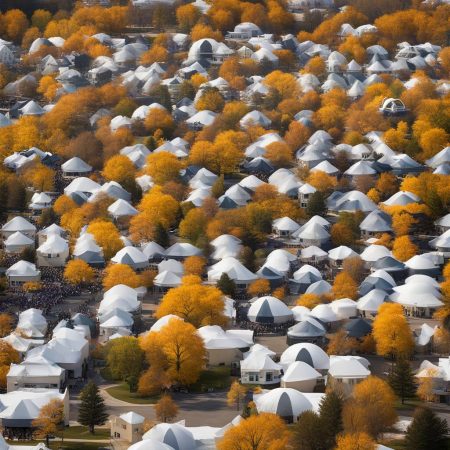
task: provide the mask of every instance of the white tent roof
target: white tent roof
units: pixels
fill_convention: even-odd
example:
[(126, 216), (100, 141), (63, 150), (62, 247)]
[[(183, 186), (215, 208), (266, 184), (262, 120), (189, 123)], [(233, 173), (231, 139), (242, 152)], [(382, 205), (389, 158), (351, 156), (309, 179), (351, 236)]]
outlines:
[(17, 246), (29, 246), (33, 245), (34, 247), (34, 240), (25, 235), (19, 231), (16, 231), (7, 238), (3, 243), (5, 248), (8, 249), (8, 247)]
[(283, 367), (279, 364), (275, 363), (270, 356), (270, 355), (263, 351), (256, 351), (251, 353), (243, 360), (240, 363), (241, 370), (250, 371), (254, 371), (258, 372), (263, 370), (268, 371), (281, 371)]
[(180, 320), (185, 320), (174, 314), (170, 314), (165, 316), (164, 316), (159, 319), (154, 323), (150, 329), (151, 332), (156, 332), (160, 331), (163, 327), (167, 325), (171, 319)]
[(311, 343), (297, 343), (287, 348), (281, 356), (280, 361), (281, 364), (286, 365), (290, 364), (296, 361), (302, 361), (307, 363), (317, 370), (328, 370), (330, 365), (329, 356), (318, 346)]
[(88, 172), (92, 171), (92, 167), (79, 157), (74, 157), (63, 163), (61, 167), (64, 172), (70, 172), (79, 173)]
[(316, 306), (311, 310), (311, 314), (314, 318), (315, 317), (323, 322), (328, 323), (334, 322), (340, 320), (336, 313), (334, 311), (330, 304), (320, 304)]
[(21, 260), (14, 264), (6, 270), (6, 275), (9, 277), (35, 277), (39, 275), (40, 271), (36, 269), (36, 265), (27, 261)]
[(293, 314), (291, 310), (280, 300), (274, 297), (269, 296), (265, 296), (259, 298), (252, 302), (247, 314), (250, 321), (257, 322), (265, 318), (273, 318), (276, 324), (277, 323), (288, 321), (293, 318)]
[(384, 301), (387, 296), (387, 292), (377, 289), (373, 289), (366, 294), (357, 301), (357, 309), (362, 311), (373, 312), (377, 312), (379, 307)]
[(313, 380), (321, 377), (322, 375), (316, 370), (308, 364), (302, 361), (295, 361), (289, 365), (282, 378), (283, 382), (295, 382), (309, 380)]
[(359, 360), (353, 357), (349, 356), (330, 356), (330, 363), (329, 374), (335, 378), (355, 378), (359, 379), (368, 377), (371, 373)]
[(130, 203), (125, 200), (119, 198), (112, 204), (108, 207), (108, 212), (114, 216), (114, 217), (131, 216), (138, 214), (138, 210), (131, 205)]
[(12, 232), (18, 231), (25, 232), (32, 232), (36, 231), (36, 227), (24, 218), (20, 216), (16, 216), (5, 224), (3, 226), (1, 230), (3, 231)]
[(60, 254), (68, 251), (68, 245), (67, 241), (57, 234), (50, 234), (47, 239), (37, 250), (40, 254)]
[(185, 426), (177, 423), (159, 423), (153, 427), (142, 436), (144, 441), (148, 439), (164, 443), (178, 450), (196, 450), (197, 448), (193, 435)]
[(208, 279), (211, 281), (218, 281), (223, 273), (225, 273), (233, 280), (239, 283), (240, 282), (244, 283), (253, 281), (258, 278), (256, 275), (249, 270), (239, 261), (233, 257), (227, 257), (210, 267), (210, 269), (208, 272)]
[(339, 260), (343, 260), (351, 257), (358, 256), (358, 254), (350, 248), (346, 246), (339, 246), (329, 251), (328, 254), (329, 258), (336, 261)]

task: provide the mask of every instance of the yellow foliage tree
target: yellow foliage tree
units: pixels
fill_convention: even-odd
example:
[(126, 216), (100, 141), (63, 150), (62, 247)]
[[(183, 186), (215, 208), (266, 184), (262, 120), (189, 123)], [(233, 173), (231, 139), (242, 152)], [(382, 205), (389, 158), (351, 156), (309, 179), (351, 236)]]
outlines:
[(386, 303), (381, 305), (373, 325), (373, 336), (375, 340), (377, 354), (382, 356), (399, 357), (408, 357), (412, 352), (414, 348), (414, 342), (410, 328), (406, 319), (403, 313), (401, 305), (390, 303)]
[(178, 408), (176, 404), (170, 395), (164, 394), (158, 401), (154, 406), (155, 410), (156, 417), (159, 421), (164, 423), (169, 422), (177, 416), (178, 412)]
[(135, 171), (135, 167), (131, 161), (127, 156), (123, 155), (116, 155), (112, 157), (105, 163), (102, 174), (106, 179), (115, 181), (121, 184), (126, 180), (134, 177)]
[(103, 220), (96, 220), (88, 225), (87, 231), (93, 235), (97, 244), (102, 248), (105, 260), (108, 260), (116, 254), (124, 245), (120, 238), (120, 234), (116, 226), (111, 222)]
[(345, 433), (358, 433), (363, 432), (375, 438), (387, 428), (393, 425), (397, 419), (397, 414), (395, 408), (396, 396), (386, 381), (374, 376), (370, 376), (363, 381), (355, 386), (351, 400), (345, 404), (343, 411), (343, 421)]
[(227, 403), (230, 407), (236, 405), (236, 410), (239, 411), (241, 406), (244, 402), (247, 391), (247, 388), (241, 384), (237, 381), (234, 381), (231, 385), (229, 390), (227, 394)]
[(141, 284), (141, 280), (139, 276), (135, 273), (131, 267), (125, 264), (110, 264), (105, 270), (103, 281), (103, 286), (105, 290), (107, 290), (119, 284), (123, 284), (128, 286), (132, 288), (138, 288)]
[(301, 295), (298, 299), (296, 304), (299, 306), (303, 306), (308, 308), (311, 309), (318, 305), (319, 304), (323, 303), (321, 298), (319, 295), (311, 293), (306, 293)]
[(77, 204), (75, 202), (72, 198), (65, 195), (61, 195), (55, 202), (53, 206), (53, 209), (56, 214), (60, 216), (71, 211), (72, 211), (77, 208)]
[(201, 256), (190, 256), (185, 259), (185, 260), (183, 264), (185, 271), (186, 274), (191, 275), (196, 275), (200, 277), (203, 273), (207, 262), (205, 258)]
[(169, 181), (175, 180), (177, 178), (182, 167), (182, 163), (171, 153), (164, 151), (150, 154), (147, 158), (146, 172), (150, 175), (155, 183), (162, 185)]
[(221, 112), (225, 104), (225, 100), (218, 90), (214, 89), (208, 89), (203, 93), (197, 101), (195, 105), (197, 110), (201, 111), (202, 110), (209, 110), (215, 112)]
[(364, 433), (353, 433), (351, 434), (343, 434), (337, 437), (337, 445), (335, 450), (376, 450), (376, 443), (368, 434)]
[(290, 146), (283, 142), (272, 142), (271, 144), (267, 145), (265, 155), (264, 155), (274, 166), (278, 167), (282, 167), (287, 165), (291, 163), (293, 154), (292, 150)]
[(408, 260), (417, 254), (418, 247), (413, 243), (408, 235), (404, 235), (396, 238), (393, 243), (392, 250), (393, 256), (400, 261), (404, 262)]
[(283, 72), (279, 70), (275, 70), (266, 76), (264, 80), (264, 84), (278, 92), (282, 99), (294, 98), (298, 96), (300, 88), (296, 78), (291, 74)]
[(150, 65), (154, 63), (163, 63), (167, 62), (168, 56), (168, 52), (166, 48), (161, 45), (153, 45), (150, 49), (143, 53), (140, 60), (141, 64), (146, 65)]
[(411, 228), (417, 221), (412, 215), (406, 212), (399, 212), (401, 213), (394, 214), (392, 218), (392, 228), (397, 236), (402, 236), (408, 234)]
[(270, 284), (268, 280), (266, 279), (261, 278), (254, 281), (250, 284), (247, 290), (247, 292), (250, 296), (254, 297), (264, 295), (269, 293), (270, 291)]
[(347, 298), (356, 300), (358, 293), (358, 287), (351, 275), (346, 272), (342, 272), (337, 275), (336, 276), (333, 284), (332, 291), (336, 299)]
[(49, 447), (49, 437), (56, 435), (59, 428), (63, 425), (64, 417), (64, 401), (57, 399), (52, 399), (40, 409), (38, 417), (32, 421), (33, 427), (37, 429), (36, 434), (37, 438), (46, 438), (46, 446)]
[(317, 171), (312, 171), (307, 179), (307, 182), (317, 189), (317, 190), (321, 192), (325, 192), (329, 191), (333, 189), (337, 186), (337, 181), (336, 177), (331, 176), (324, 172), (319, 170), (315, 170)]
[(287, 448), (289, 443), (290, 435), (286, 424), (278, 415), (266, 413), (251, 416), (247, 419), (243, 420), (237, 425), (228, 429), (217, 445), (218, 450), (234, 450), (238, 449), (245, 450), (283, 450)]
[(80, 259), (75, 259), (69, 261), (66, 265), (64, 271), (64, 279), (70, 283), (75, 285), (86, 284), (92, 282), (95, 276), (95, 272), (93, 268), (89, 266), (86, 262)]
[(171, 319), (159, 332), (151, 332), (141, 338), (140, 343), (141, 347), (145, 353), (148, 362), (153, 370), (160, 369), (164, 375), (169, 385), (179, 383), (184, 385), (188, 385), (196, 382), (204, 365), (206, 355), (202, 339), (197, 333), (196, 328), (191, 324), (179, 319)]
[(165, 294), (155, 314), (158, 319), (169, 314), (173, 314), (178, 316), (197, 327), (208, 325), (217, 325), (224, 326), (227, 320), (223, 313), (224, 309), (223, 293), (215, 287), (198, 284), (183, 285), (178, 287), (173, 288)]

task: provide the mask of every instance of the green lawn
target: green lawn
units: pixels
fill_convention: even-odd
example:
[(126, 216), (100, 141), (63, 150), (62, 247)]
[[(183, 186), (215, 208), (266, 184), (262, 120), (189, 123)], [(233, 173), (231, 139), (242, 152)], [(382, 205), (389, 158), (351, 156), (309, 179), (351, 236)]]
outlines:
[(143, 397), (136, 393), (132, 393), (129, 391), (129, 387), (127, 383), (122, 383), (118, 385), (111, 387), (106, 390), (110, 395), (119, 400), (130, 403), (137, 404), (153, 404), (157, 402), (159, 398), (158, 396), (152, 397)]
[[(395, 450), (407, 450), (407, 446), (404, 440), (395, 439), (397, 440), (385, 440), (380, 443)], [(450, 450), (450, 439), (447, 440), (447, 445), (446, 450)]]
[(95, 434), (91, 434), (88, 430), (88, 428), (83, 426), (73, 426), (71, 427), (66, 427), (64, 430), (64, 439), (75, 439), (98, 440), (104, 440), (110, 438), (110, 428), (101, 428), (95, 427)]
[[(61, 449), (68, 450), (97, 450), (102, 447), (109, 447), (109, 445), (105, 443), (104, 444), (92, 443), (75, 442), (69, 443), (71, 442), (65, 442), (63, 443), (59, 441), (57, 442), (50, 442), (50, 450), (57, 450)], [(41, 442), (45, 444), (45, 440), (40, 441), (7, 441), (10, 445), (31, 446), (35, 446)]]
[(231, 384), (232, 380), (230, 374), (230, 368), (223, 366), (215, 367), (208, 370), (204, 370), (201, 374), (199, 380), (194, 384), (189, 386), (189, 391), (197, 393), (206, 392), (208, 388), (212, 388), (215, 390), (228, 390)]

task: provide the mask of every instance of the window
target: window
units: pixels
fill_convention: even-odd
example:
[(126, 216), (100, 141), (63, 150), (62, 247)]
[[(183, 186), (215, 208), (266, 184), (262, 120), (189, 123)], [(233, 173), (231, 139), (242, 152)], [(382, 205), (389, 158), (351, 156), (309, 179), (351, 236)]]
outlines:
[(270, 382), (273, 381), (273, 374), (271, 372), (267, 372), (269, 373), (266, 373), (266, 382)]

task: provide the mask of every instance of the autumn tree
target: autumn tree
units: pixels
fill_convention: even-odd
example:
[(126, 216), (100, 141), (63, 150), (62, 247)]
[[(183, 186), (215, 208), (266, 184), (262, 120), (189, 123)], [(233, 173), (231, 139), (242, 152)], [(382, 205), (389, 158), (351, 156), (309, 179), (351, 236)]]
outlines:
[(205, 356), (206, 356), (203, 341), (194, 326), (184, 321), (176, 319), (171, 319), (159, 332), (151, 332), (141, 338), (140, 343), (151, 369), (155, 370), (159, 368), (164, 374), (168, 384), (178, 384), (188, 385), (197, 381), (204, 364)]
[(288, 165), (292, 162), (292, 155), (293, 157), (292, 149), (286, 143), (282, 142), (272, 142), (271, 144), (267, 145), (265, 153), (265, 157), (276, 167), (282, 167)]
[(181, 31), (185, 32), (189, 32), (194, 26), (199, 19), (201, 14), (198, 8), (192, 4), (186, 4), (178, 7), (176, 11), (176, 15), (177, 21)]
[(416, 392), (416, 388), (412, 371), (409, 363), (406, 359), (402, 358), (397, 360), (389, 375), (388, 381), (391, 387), (397, 395), (401, 400), (404, 405), (405, 399), (414, 397)]
[(135, 289), (141, 285), (141, 280), (140, 278), (129, 265), (123, 264), (110, 264), (105, 270), (103, 281), (103, 288), (107, 290), (119, 284), (124, 284)]
[(355, 240), (355, 236), (352, 229), (346, 224), (338, 222), (332, 225), (331, 230), (331, 237), (332, 241), (335, 246), (339, 246), (343, 245), (348, 246), (354, 244)]
[(231, 384), (231, 385), (229, 390), (227, 394), (227, 402), (229, 406), (236, 406), (236, 410), (239, 411), (241, 406), (242, 406), (246, 397), (247, 392), (247, 388), (241, 384), (237, 380)]
[(327, 353), (330, 355), (347, 355), (358, 348), (356, 339), (348, 337), (347, 333), (344, 329), (342, 329), (333, 334), (332, 334), (329, 340), (327, 348)]
[(296, 304), (299, 306), (303, 306), (308, 308), (311, 309), (313, 308), (319, 304), (323, 303), (322, 299), (319, 295), (311, 293), (306, 293), (301, 295), (298, 299)]
[(41, 192), (44, 191), (54, 191), (54, 184), (55, 172), (51, 169), (45, 165), (38, 163), (40, 164), (33, 164), (30, 168), (26, 169), (23, 175), (24, 180), (36, 190)]
[(126, 336), (109, 341), (106, 350), (106, 359), (108, 367), (112, 375), (116, 379), (126, 381), (130, 379), (137, 379), (142, 369), (143, 357), (143, 352), (136, 337)]
[(407, 357), (412, 353), (414, 346), (413, 338), (407, 321), (404, 315), (400, 304), (386, 303), (380, 306), (378, 313), (373, 324), (373, 336), (375, 340), (377, 354), (384, 356), (389, 356), (393, 358), (403, 357)]
[(45, 28), (52, 18), (52, 14), (48, 11), (43, 9), (38, 9), (33, 12), (33, 14), (31, 18), (31, 23), (33, 27), (37, 27), (40, 31), (44, 31), (46, 29)]
[(270, 292), (270, 284), (268, 280), (266, 279), (261, 278), (252, 282), (247, 289), (247, 292), (250, 296), (255, 297), (266, 295)]
[(415, 244), (414, 245), (408, 235), (403, 235), (405, 236), (400, 236), (395, 239), (393, 243), (392, 252), (394, 257), (400, 261), (407, 261), (412, 257), (417, 254), (418, 248)]
[(408, 449), (415, 450), (439, 450), (445, 448), (448, 440), (447, 437), (449, 429), (446, 420), (437, 416), (431, 409), (422, 407), (416, 409), (413, 420), (410, 424), (407, 429), (405, 441)]
[(349, 273), (345, 272), (340, 272), (335, 278), (332, 289), (332, 294), (333, 292), (335, 298), (338, 299), (345, 298), (356, 299), (358, 295), (358, 286), (354, 279), (350, 275)]
[(24, 34), (28, 28), (29, 24), (28, 20), (24, 12), (19, 9), (10, 9), (1, 17), (2, 23), (2, 31), (6, 39), (10, 39), (19, 45)]
[(120, 184), (132, 177), (134, 178), (135, 170), (135, 166), (127, 156), (123, 155), (116, 155), (112, 157), (105, 163), (102, 174), (108, 180), (116, 181)]
[(225, 104), (225, 101), (223, 97), (217, 89), (209, 88), (204, 90), (202, 94), (195, 104), (197, 110), (201, 111), (202, 110), (209, 110), (215, 112), (221, 112)]
[(356, 432), (350, 433), (343, 434), (337, 438), (337, 445), (335, 450), (375, 450), (377, 446), (376, 442), (366, 433), (361, 432)]
[(278, 415), (266, 413), (250, 416), (248, 419), (242, 420), (235, 426), (228, 429), (217, 445), (218, 450), (232, 450), (241, 449), (264, 450), (281, 450), (287, 448), (289, 440), (289, 432), (285, 423)]
[(68, 282), (74, 285), (83, 285), (92, 282), (95, 276), (95, 272), (93, 268), (89, 266), (90, 265), (81, 259), (74, 259), (67, 262), (64, 271), (64, 279)]
[(179, 225), (179, 234), (181, 238), (187, 239), (195, 245), (201, 238), (205, 236), (205, 232), (208, 221), (208, 218), (203, 210), (198, 208), (192, 208), (186, 215)]
[(374, 376), (370, 376), (363, 381), (355, 386), (351, 400), (344, 405), (343, 416), (344, 430), (348, 433), (364, 432), (375, 438), (385, 429), (393, 425), (397, 419), (397, 415), (395, 409), (395, 394), (387, 383), (381, 379)]
[(183, 264), (185, 271), (186, 274), (195, 275), (201, 277), (204, 271), (207, 262), (205, 258), (201, 256), (190, 256), (185, 259), (185, 260)]
[(365, 268), (365, 264), (361, 257), (357, 256), (353, 256), (345, 259), (343, 263), (343, 271), (349, 274), (355, 281), (359, 283), (363, 280), (366, 269)]
[(46, 438), (46, 446), (49, 447), (49, 438), (57, 434), (58, 430), (63, 426), (64, 418), (64, 404), (62, 400), (57, 399), (53, 399), (41, 407), (38, 417), (32, 421), (32, 426), (37, 429), (35, 433), (38, 438)]
[(169, 54), (166, 48), (161, 45), (153, 45), (151, 48), (143, 53), (140, 58), (140, 63), (144, 65), (151, 65), (154, 63), (163, 63), (167, 62)]
[(337, 186), (337, 181), (336, 177), (331, 176), (324, 172), (319, 170), (314, 170), (316, 171), (312, 171), (306, 181), (320, 192), (329, 192)]
[(156, 312), (156, 317), (159, 318), (169, 314), (173, 314), (183, 318), (196, 327), (207, 325), (220, 325), (222, 326), (226, 324), (226, 319), (223, 314), (224, 308), (223, 296), (220, 290), (215, 287), (198, 284), (192, 285), (182, 285), (178, 287), (170, 289), (164, 296)]
[(116, 254), (124, 245), (120, 238), (120, 234), (116, 226), (111, 222), (103, 220), (96, 220), (88, 225), (87, 231), (93, 235), (97, 244), (102, 248), (105, 259), (108, 260)]
[(0, 337), (2, 338), (6, 336), (11, 333), (13, 324), (14, 321), (12, 316), (10, 314), (6, 313), (1, 313), (0, 316)]
[(392, 228), (397, 236), (403, 236), (409, 234), (411, 227), (418, 222), (412, 215), (406, 212), (401, 212), (393, 214), (392, 221)]
[(222, 35), (220, 31), (214, 30), (209, 25), (201, 24), (199, 23), (192, 27), (190, 35), (192, 42), (198, 41), (198, 40), (207, 38), (214, 39), (218, 41), (222, 41)]
[(145, 129), (151, 134), (155, 134), (159, 129), (161, 134), (166, 137), (169, 137), (175, 128), (175, 124), (173, 119), (169, 112), (160, 108), (152, 108), (147, 115), (144, 121)]
[(167, 182), (178, 178), (182, 166), (179, 160), (171, 153), (163, 151), (162, 152), (152, 153), (147, 158), (146, 171), (152, 178), (154, 182), (161, 185)]
[(158, 401), (154, 406), (155, 410), (156, 417), (159, 421), (164, 423), (172, 421), (176, 417), (178, 413), (178, 408), (176, 404), (170, 395), (164, 394)]

